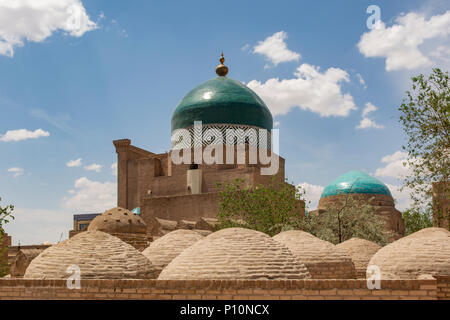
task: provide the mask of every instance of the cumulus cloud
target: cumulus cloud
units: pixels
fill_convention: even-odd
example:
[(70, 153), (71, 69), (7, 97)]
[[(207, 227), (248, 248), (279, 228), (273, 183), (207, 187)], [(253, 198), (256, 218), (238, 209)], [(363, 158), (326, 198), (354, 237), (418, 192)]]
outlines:
[(373, 120), (368, 117), (369, 113), (376, 111), (378, 108), (369, 102), (370, 103), (366, 103), (365, 107), (363, 110), (362, 114), (362, 118), (360, 122), (356, 127), (358, 129), (365, 129), (372, 128), (381, 129), (385, 126), (377, 124), (374, 120)]
[(276, 67), (279, 63), (293, 61), (299, 61), (300, 57), (300, 54), (290, 50), (287, 48), (287, 44), (285, 43), (285, 39), (287, 39), (287, 33), (283, 31), (280, 31), (268, 37), (264, 41), (259, 41), (257, 45), (253, 49), (253, 53), (261, 54)]
[[(385, 67), (387, 71), (406, 69), (413, 69), (430, 66), (433, 62), (430, 53), (423, 49), (424, 42), (428, 40), (447, 42), (447, 38), (450, 33), (450, 11), (446, 11), (444, 14), (431, 16), (428, 20), (423, 14), (413, 12), (397, 17), (394, 24), (388, 28), (382, 21), (379, 27), (363, 34), (357, 46), (362, 54), (366, 57), (379, 57), (386, 58), (386, 63)], [(446, 46), (439, 50), (435, 54), (446, 53)]]
[(13, 57), (15, 48), (23, 46), (25, 41), (36, 42), (42, 42), (56, 32), (61, 31), (73, 37), (80, 37), (85, 33), (97, 28), (96, 22), (91, 21), (81, 1), (79, 0), (47, 0), (43, 1), (25, 0), (2, 0), (0, 3), (0, 54)]
[[(394, 199), (396, 200), (396, 208), (401, 211), (412, 206), (412, 201), (410, 197), (411, 189), (406, 187), (401, 190), (401, 183), (403, 178), (411, 174), (411, 170), (406, 161), (408, 158), (408, 153), (401, 151), (397, 151), (392, 154), (386, 155), (380, 161), (386, 165), (383, 167), (377, 168), (374, 175), (380, 177), (393, 181), (395, 183), (387, 183), (383, 181), (390, 190)], [(405, 162), (406, 166), (403, 165)]]
[(319, 72), (321, 68), (307, 64), (303, 64), (299, 66), (294, 74), (296, 78), (279, 80), (278, 78), (273, 78), (268, 80), (264, 83), (254, 80), (250, 81), (247, 86), (254, 90), (266, 103), (274, 116), (288, 113), (292, 108), (297, 107), (303, 110), (308, 110), (317, 113), (321, 116), (325, 117), (332, 116), (348, 116), (351, 110), (357, 109), (352, 96), (348, 93), (342, 93), (341, 82), (350, 82), (348, 73), (342, 69), (336, 68), (330, 68), (323, 72)]
[(310, 201), (309, 206), (310, 210), (314, 210), (317, 208), (320, 197), (323, 191), (324, 187), (320, 185), (315, 185), (304, 182), (299, 184), (298, 184), (305, 192), (305, 197), (308, 203)]
[(13, 167), (6, 170), (9, 172), (14, 173), (13, 176), (13, 178), (15, 178), (24, 174), (24, 169), (19, 167)]
[(80, 167), (82, 164), (82, 158), (79, 158), (75, 160), (71, 160), (66, 163), (66, 166), (69, 167)]
[(102, 212), (116, 206), (117, 183), (113, 182), (106, 182), (92, 181), (85, 177), (83, 177), (76, 180), (74, 185), (74, 189), (69, 190), (70, 196), (63, 198), (63, 206), (64, 208), (86, 213), (91, 212)]
[(408, 188), (404, 188), (401, 192), (401, 187), (402, 186), (385, 183), (385, 184), (389, 189), (395, 201), (395, 207), (400, 211), (402, 211), (408, 208), (410, 208), (413, 203), (413, 202), (410, 197), (410, 191), (412, 191)]
[(117, 176), (117, 167), (118, 169), (117, 164), (117, 162), (114, 163), (110, 166), (112, 174), (112, 175)]
[(84, 167), (85, 170), (91, 171), (100, 172), (102, 168), (102, 165), (101, 165), (94, 163), (90, 165)]
[[(398, 151), (394, 153), (386, 156), (381, 159), (381, 162), (387, 164), (383, 167), (377, 168), (375, 172), (375, 176), (384, 177), (388, 177), (397, 179), (401, 179), (405, 176), (410, 175), (410, 169), (406, 162), (408, 158), (408, 154), (406, 152)], [(403, 165), (405, 162), (406, 166)]]
[(30, 131), (26, 129), (20, 129), (16, 130), (9, 130), (3, 135), (0, 134), (0, 141), (9, 142), (13, 142), (30, 139), (36, 139), (42, 137), (46, 137), (50, 136), (50, 133), (41, 129), (38, 129), (34, 131)]

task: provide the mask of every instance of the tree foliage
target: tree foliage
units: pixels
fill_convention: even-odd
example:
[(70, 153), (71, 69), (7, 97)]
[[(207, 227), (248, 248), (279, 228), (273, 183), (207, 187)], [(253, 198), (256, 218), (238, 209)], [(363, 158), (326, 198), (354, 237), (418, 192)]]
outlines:
[[(3, 228), (5, 224), (7, 224), (12, 219), (14, 219), (14, 216), (12, 214), (14, 207), (13, 205), (8, 205), (4, 207), (0, 206), (0, 277), (1, 277), (7, 274), (9, 270), (8, 269), (7, 259), (6, 254), (7, 247), (3, 247), (3, 237), (5, 233)], [(1, 202), (1, 197), (0, 200)]]
[(296, 224), (298, 220), (303, 218), (303, 208), (304, 204), (301, 200), (304, 193), (300, 187), (295, 187), (287, 183), (275, 183), (273, 178), (267, 186), (260, 184), (254, 187), (243, 187), (244, 179), (235, 179), (232, 184), (218, 185), (217, 187), (221, 189), (220, 196), (220, 204), (218, 216), (219, 224), (219, 229), (230, 227), (244, 227), (263, 232), (272, 236)]
[(354, 237), (359, 237), (385, 245), (390, 234), (385, 230), (385, 221), (379, 216), (374, 213), (374, 208), (366, 203), (360, 203), (347, 195), (345, 203), (337, 203), (329, 206), (325, 212), (304, 214), (304, 204), (303, 200), (304, 190), (286, 183), (274, 183), (272, 179), (270, 184), (253, 187), (243, 187), (244, 180), (236, 179), (233, 184), (218, 185), (221, 190), (219, 211), (218, 215), (219, 223), (218, 229), (230, 227), (243, 227), (260, 231), (272, 236), (280, 232), (295, 229), (300, 229), (310, 233), (322, 239), (336, 244)]
[(402, 149), (408, 152), (408, 160), (403, 163), (411, 168), (411, 174), (405, 178), (405, 186), (411, 188), (411, 198), (415, 201), (415, 206), (430, 202), (432, 191), (432, 182), (448, 181), (450, 172), (450, 93), (448, 83), (449, 78), (448, 73), (435, 68), (427, 79), (423, 74), (412, 78), (412, 92), (406, 91), (407, 97), (398, 109), (401, 113), (400, 122), (408, 138), (407, 143)]
[(375, 242), (382, 246), (386, 244), (389, 238), (393, 235), (386, 230), (386, 222), (383, 217), (376, 214), (376, 210), (373, 206), (369, 204), (370, 200), (362, 202), (355, 199), (350, 195), (347, 195), (343, 203), (339, 202), (334, 203), (327, 206), (324, 212), (313, 212), (300, 222), (299, 228), (312, 234), (323, 240), (336, 244), (340, 243), (355, 237), (364, 239)]
[(405, 236), (411, 234), (420, 230), (424, 228), (432, 227), (433, 215), (431, 206), (427, 206), (425, 209), (419, 208), (411, 208), (404, 211), (402, 215), (404, 220), (405, 226)]

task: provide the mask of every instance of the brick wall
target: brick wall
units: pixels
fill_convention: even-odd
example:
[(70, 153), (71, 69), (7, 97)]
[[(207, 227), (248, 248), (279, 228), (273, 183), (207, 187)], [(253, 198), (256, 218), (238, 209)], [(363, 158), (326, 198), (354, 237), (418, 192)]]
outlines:
[(142, 199), (141, 208), (141, 216), (149, 226), (152, 222), (152, 218), (157, 217), (163, 219), (178, 221), (184, 219), (184, 220), (199, 221), (202, 217), (213, 218), (217, 216), (219, 204), (219, 193), (204, 193), (200, 194), (166, 197), (150, 197)]
[[(0, 279), (0, 300), (5, 299), (161, 299), (169, 300), (174, 299), (223, 299), (238, 300), (259, 299), (282, 300), (297, 300), (308, 299), (315, 300), (334, 299), (383, 300), (413, 299), (418, 300), (438, 300), (438, 283), (436, 279), (416, 280), (386, 280), (382, 281), (380, 290), (368, 290), (365, 280), (183, 280), (81, 280), (81, 289), (67, 289), (65, 280), (4, 279)], [(449, 286), (447, 281), (446, 285), (447, 291)]]
[(438, 299), (443, 300), (450, 300), (450, 276), (446, 276), (448, 277), (436, 277), (437, 281), (437, 295)]

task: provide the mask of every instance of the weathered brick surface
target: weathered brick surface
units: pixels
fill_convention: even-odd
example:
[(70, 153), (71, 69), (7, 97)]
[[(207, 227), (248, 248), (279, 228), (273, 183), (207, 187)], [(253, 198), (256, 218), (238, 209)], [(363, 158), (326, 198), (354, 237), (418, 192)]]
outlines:
[(354, 237), (335, 246), (340, 249), (345, 251), (351, 258), (355, 265), (356, 273), (357, 278), (366, 278), (366, 270), (371, 257), (382, 247), (377, 244), (373, 242)]
[(437, 281), (437, 293), (438, 299), (446, 300), (450, 300), (450, 276), (443, 276), (439, 277), (436, 277)]
[(26, 270), (24, 277), (28, 278), (43, 279), (60, 278), (64, 279), (70, 276), (73, 272), (68, 272), (67, 268), (72, 265), (79, 266), (82, 278), (105, 279), (153, 278), (157, 277), (157, 269), (152, 265), (150, 261), (133, 247), (118, 238), (101, 231), (85, 231), (67, 240), (61, 242), (46, 249), (34, 259), (31, 262)]
[(288, 247), (291, 251), (301, 262), (305, 264), (313, 279), (350, 279), (356, 276), (354, 264), (349, 256), (344, 251), (337, 249), (335, 245), (326, 241), (320, 239), (306, 232), (298, 230), (290, 230), (278, 234), (273, 237), (274, 240)]
[(151, 243), (145, 250), (141, 253), (148, 258), (152, 263), (154, 265), (161, 270), (166, 266), (185, 249), (192, 245), (204, 237), (198, 233), (191, 230), (180, 229), (171, 232), (156, 240)]
[(241, 228), (227, 228), (213, 233), (189, 247), (169, 263), (157, 279), (177, 280), (192, 279), (300, 279), (309, 278), (310, 274), (304, 265), (291, 253), (289, 249), (262, 232)]
[[(441, 278), (439, 282), (435, 280), (393, 280), (383, 281), (381, 290), (368, 290), (365, 280), (342, 281), (330, 280), (199, 280), (101, 280), (97, 279), (81, 280), (81, 289), (67, 289), (66, 280), (60, 279), (48, 279), (44, 280), (32, 279), (8, 279), (2, 278), (0, 282), (0, 300), (17, 299), (156, 299), (160, 300), (181, 299), (209, 299), (246, 300), (259, 299), (282, 300), (323, 300), (328, 299), (339, 300), (343, 299), (362, 300), (391, 300), (406, 299), (410, 300), (441, 299), (446, 299), (439, 295), (439, 288), (450, 288), (450, 282), (444, 282), (450, 280)], [(396, 287), (402, 289), (390, 289)]]
[(414, 279), (428, 274), (434, 277), (442, 276), (443, 277), (450, 276), (450, 232), (443, 228), (426, 228), (398, 240), (380, 249), (370, 260), (369, 265), (374, 265), (379, 267), (381, 272), (382, 279)]

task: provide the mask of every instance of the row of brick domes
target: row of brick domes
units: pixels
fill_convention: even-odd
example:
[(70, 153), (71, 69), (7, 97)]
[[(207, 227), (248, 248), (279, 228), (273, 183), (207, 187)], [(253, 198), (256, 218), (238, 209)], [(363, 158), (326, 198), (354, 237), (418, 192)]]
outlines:
[[(26, 271), (24, 278), (67, 278), (70, 274), (67, 268), (72, 265), (77, 265), (80, 269), (82, 278), (112, 279), (131, 278), (188, 279), (341, 279), (349, 278), (364, 277), (367, 264), (376, 265), (380, 268), (383, 278), (413, 279), (424, 273), (435, 276), (450, 275), (450, 232), (440, 228), (428, 228), (394, 242), (382, 248), (370, 241), (354, 238), (336, 246), (305, 232), (297, 230), (282, 232), (272, 238), (261, 232), (240, 228), (232, 228), (220, 230), (205, 237), (191, 230), (179, 230), (173, 231), (151, 243), (142, 253), (118, 238), (107, 233), (138, 231), (143, 229), (123, 227), (127, 225), (141, 225), (144, 221), (138, 222), (141, 218), (122, 208), (116, 208), (114, 214), (105, 213), (86, 231), (47, 249), (32, 261)], [(120, 227), (112, 225), (111, 220), (115, 220)]]

